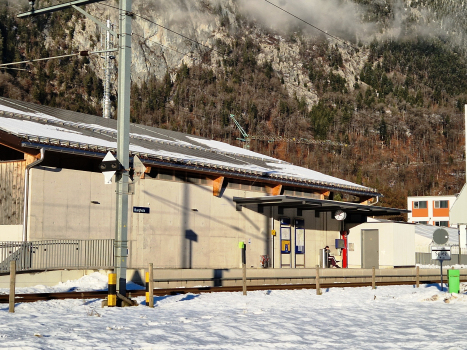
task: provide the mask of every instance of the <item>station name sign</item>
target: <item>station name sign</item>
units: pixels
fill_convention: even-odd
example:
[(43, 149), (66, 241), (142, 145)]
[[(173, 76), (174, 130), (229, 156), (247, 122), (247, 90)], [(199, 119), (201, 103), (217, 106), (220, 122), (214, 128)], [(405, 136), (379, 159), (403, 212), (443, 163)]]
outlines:
[(432, 260), (451, 260), (451, 247), (433, 247), (431, 248), (432, 256)]
[(133, 207), (133, 213), (142, 213), (149, 214), (150, 212), (150, 208), (148, 207)]

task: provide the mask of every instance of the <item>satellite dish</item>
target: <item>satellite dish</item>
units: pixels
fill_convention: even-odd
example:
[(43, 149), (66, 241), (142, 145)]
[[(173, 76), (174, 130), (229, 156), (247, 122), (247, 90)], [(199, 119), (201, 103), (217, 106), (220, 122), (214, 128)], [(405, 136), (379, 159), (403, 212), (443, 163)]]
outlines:
[(435, 230), (433, 234), (433, 238), (434, 242), (441, 245), (447, 243), (449, 236), (448, 232), (445, 229), (439, 228)]

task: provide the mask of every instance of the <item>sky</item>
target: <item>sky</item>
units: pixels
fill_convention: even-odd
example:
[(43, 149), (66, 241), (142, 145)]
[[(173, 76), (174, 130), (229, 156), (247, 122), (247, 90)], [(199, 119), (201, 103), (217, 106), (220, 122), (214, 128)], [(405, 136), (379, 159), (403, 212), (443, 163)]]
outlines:
[[(323, 295), (316, 295), (316, 290), (274, 291), (254, 291), (245, 296), (240, 293), (211, 293), (178, 295), (155, 297), (155, 307), (151, 309), (145, 305), (144, 297), (137, 297), (138, 306), (123, 308), (101, 308), (101, 300), (59, 300), (30, 303), (17, 303), (14, 314), (8, 312), (8, 304), (0, 304), (0, 348), (5, 349), (233, 349), (457, 349), (465, 349), (467, 341), (463, 316), (467, 311), (467, 284), (461, 284), (461, 294), (449, 294), (444, 288), (442, 292), (437, 284), (423, 285), (418, 289), (413, 286), (397, 286), (351, 288), (339, 288), (323, 289)], [(107, 277), (97, 272), (77, 280), (59, 284), (53, 287), (36, 286), (22, 289), (18, 292), (25, 292), (105, 289)], [(132, 284), (129, 289), (138, 287)], [(7, 293), (2, 288), (0, 293)]]

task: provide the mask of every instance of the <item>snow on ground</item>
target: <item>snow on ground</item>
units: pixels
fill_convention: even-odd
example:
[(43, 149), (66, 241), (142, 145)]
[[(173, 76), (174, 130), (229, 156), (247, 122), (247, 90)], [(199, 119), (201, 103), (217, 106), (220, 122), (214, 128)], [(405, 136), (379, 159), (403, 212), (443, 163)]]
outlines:
[[(452, 269), (450, 268), (459, 269), (467, 269), (467, 265), (463, 265), (455, 264), (450, 265), (449, 261), (445, 261), (443, 264), (443, 271), (445, 274), (446, 269)], [(427, 265), (416, 264), (421, 268), (419, 269), (440, 269), (440, 265), (431, 264)]]
[[(418, 289), (413, 286), (393, 286), (379, 287), (373, 291), (371, 287), (323, 289), (323, 294), (319, 297), (314, 290), (278, 291), (254, 291), (245, 296), (240, 293), (193, 294), (155, 297), (155, 309), (146, 308), (144, 297), (137, 297), (138, 306), (122, 308), (101, 308), (101, 300), (58, 300), (16, 304), (15, 314), (8, 313), (8, 304), (0, 304), (0, 348), (5, 349), (313, 349), (441, 349), (466, 349), (467, 337), (462, 319), (467, 310), (467, 285), (463, 283), (461, 294), (450, 294), (439, 289), (438, 285), (423, 285)], [(53, 287), (22, 288), (17, 292), (51, 292), (56, 291), (106, 289), (106, 276), (96, 273), (74, 281), (69, 281)]]

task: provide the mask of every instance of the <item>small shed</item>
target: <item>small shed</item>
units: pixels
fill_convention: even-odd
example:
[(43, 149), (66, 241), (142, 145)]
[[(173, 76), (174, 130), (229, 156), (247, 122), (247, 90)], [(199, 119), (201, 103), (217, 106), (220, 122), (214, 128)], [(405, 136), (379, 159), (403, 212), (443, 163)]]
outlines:
[(368, 218), (368, 222), (356, 226), (350, 229), (348, 238), (349, 248), (349, 253), (348, 260), (350, 268), (386, 268), (415, 266), (415, 224)]

